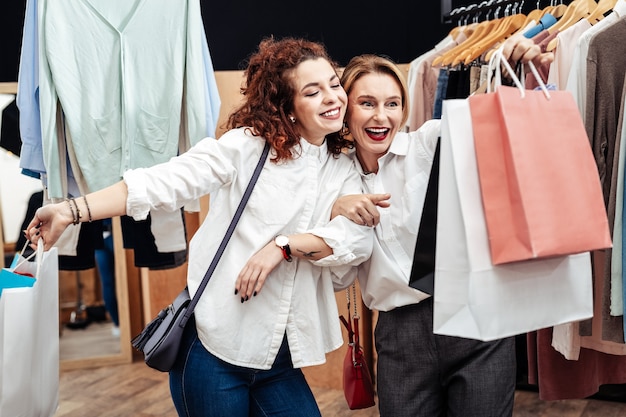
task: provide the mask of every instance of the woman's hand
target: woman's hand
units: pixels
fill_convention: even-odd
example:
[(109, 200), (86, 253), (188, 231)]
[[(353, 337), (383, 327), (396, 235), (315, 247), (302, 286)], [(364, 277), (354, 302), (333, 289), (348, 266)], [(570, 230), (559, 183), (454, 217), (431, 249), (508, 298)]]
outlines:
[(235, 295), (240, 295), (242, 303), (257, 295), (261, 290), (268, 276), (280, 262), (285, 261), (281, 251), (272, 240), (248, 260), (239, 274), (235, 286)]
[(347, 218), (360, 225), (368, 226), (372, 227), (377, 225), (380, 220), (380, 215), (377, 207), (390, 207), (389, 200), (392, 195), (388, 194), (362, 194), (346, 195), (338, 198), (334, 204), (331, 213), (331, 219), (338, 215), (342, 215)]
[(65, 230), (73, 221), (73, 216), (67, 201), (55, 204), (48, 204), (39, 208), (36, 212), (34, 217), (29, 224), (24, 232), (25, 237), (31, 242), (31, 248), (36, 249), (39, 238), (42, 238), (44, 245), (44, 250), (49, 250), (56, 242)]
[[(44, 250), (49, 250), (57, 241), (66, 228), (75, 221), (79, 222), (106, 219), (126, 214), (126, 204), (128, 193), (128, 189), (124, 181), (120, 180), (119, 182), (93, 193), (83, 196), (53, 204), (47, 204), (37, 210), (34, 217), (24, 232), (25, 236), (31, 243), (31, 247), (36, 248), (38, 237), (42, 238), (44, 242)], [(89, 198), (89, 206), (86, 199)]]
[[(261, 290), (270, 273), (282, 262), (286, 262), (282, 251), (276, 244), (274, 240), (272, 240), (251, 257), (244, 266), (238, 276), (235, 286), (235, 295), (240, 295), (242, 303), (256, 296)], [(330, 256), (333, 252), (332, 248), (327, 244), (323, 238), (309, 233), (297, 233), (288, 236), (291, 253), (292, 258), (297, 258), (301, 260), (314, 261)]]
[(525, 37), (521, 34), (517, 34), (507, 39), (504, 43), (502, 54), (505, 59), (514, 66), (518, 62), (527, 63), (531, 61), (537, 66), (549, 65), (554, 59), (554, 54), (551, 52), (542, 52), (540, 47), (531, 40)]

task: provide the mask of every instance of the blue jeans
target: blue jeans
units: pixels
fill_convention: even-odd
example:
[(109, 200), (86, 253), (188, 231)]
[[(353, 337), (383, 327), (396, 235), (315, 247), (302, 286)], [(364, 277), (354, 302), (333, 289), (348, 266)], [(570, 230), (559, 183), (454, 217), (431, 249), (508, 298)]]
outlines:
[(433, 115), (433, 119), (441, 119), (442, 115), (442, 103), (446, 96), (446, 92), (449, 76), (448, 69), (442, 68), (439, 73), (438, 78), (434, 103)]
[(205, 349), (198, 338), (195, 326), (195, 321), (191, 320), (186, 327), (177, 361), (169, 374), (171, 395), (179, 416), (192, 417), (242, 417), (271, 416), (294, 417), (322, 417), (318, 406), (301, 370), (293, 367), (286, 338), (284, 339), (275, 362), (270, 370), (259, 370), (232, 365), (217, 358)]

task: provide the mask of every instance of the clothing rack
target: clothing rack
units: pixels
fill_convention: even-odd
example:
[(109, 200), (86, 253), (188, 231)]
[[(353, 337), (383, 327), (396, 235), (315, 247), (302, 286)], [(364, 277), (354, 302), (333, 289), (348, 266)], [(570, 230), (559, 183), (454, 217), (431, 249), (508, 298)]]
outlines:
[[(441, 23), (455, 23), (460, 25), (518, 13), (527, 13), (534, 9), (540, 9), (548, 5), (544, 4), (542, 7), (541, 0), (533, 1), (526, 1), (526, 0), (487, 0), (451, 9), (451, 0), (441, 0)], [(556, 6), (557, 4), (569, 5), (572, 1), (571, 0), (544, 0), (543, 3), (549, 3), (549, 5)]]
[(482, 17), (482, 20), (493, 14), (493, 16), (503, 16), (511, 10), (520, 10), (524, 4), (524, 0), (487, 0), (477, 4), (476, 3), (458, 7), (446, 13), (444, 7), (445, 0), (442, 0), (442, 23), (466, 23), (470, 21), (479, 21)]
[[(481, 2), (457, 7), (452, 9), (451, 4), (451, 0), (441, 0), (441, 19), (442, 23), (454, 23), (459, 25), (466, 24), (471, 21), (476, 22), (483, 20), (493, 19), (494, 16), (501, 17), (507, 14), (523, 13), (527, 13), (534, 9), (542, 9), (542, 0), (533, 1), (519, 0), (486, 0)], [(567, 5), (573, 1), (569, 0), (544, 0), (543, 3), (550, 3), (550, 5), (562, 4)], [(549, 4), (543, 4), (544, 7)]]

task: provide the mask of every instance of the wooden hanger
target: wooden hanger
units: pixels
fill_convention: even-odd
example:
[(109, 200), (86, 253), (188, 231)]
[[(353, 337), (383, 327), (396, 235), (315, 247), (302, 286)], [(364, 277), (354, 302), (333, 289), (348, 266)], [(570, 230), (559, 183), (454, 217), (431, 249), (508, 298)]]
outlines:
[(453, 40), (454, 38), (455, 42), (462, 33), (465, 37), (465, 39), (470, 36), (472, 35), (478, 25), (478, 23), (470, 23), (469, 25), (457, 27), (460, 29), (456, 32), (456, 36), (453, 36)]
[(552, 34), (565, 29), (575, 23), (586, 17), (598, 6), (594, 0), (574, 0), (567, 8), (564, 14), (558, 22), (548, 29), (548, 33)]
[(478, 15), (474, 16), (474, 21), (469, 24), (467, 22), (469, 18), (468, 12), (479, 7), (486, 6), (491, 2), (496, 0), (492, 0), (490, 1), (485, 1), (478, 5), (474, 4), (467, 7), (468, 8), (462, 7), (458, 9), (458, 13), (464, 13), (466, 16), (464, 24), (456, 27), (465, 28), (465, 27), (471, 29), (466, 32), (467, 36), (465, 40), (450, 50), (439, 56), (434, 59), (432, 65), (433, 67), (438, 66), (446, 66), (451, 64), (452, 60), (457, 53), (473, 43), (480, 37), (485, 30), (484, 24), (487, 22), (477, 23)]
[(449, 36), (453, 39), (456, 39), (458, 35), (462, 32), (464, 27), (462, 26), (456, 26), (449, 32)]
[[(549, 33), (553, 33), (557, 30), (562, 31), (586, 17), (590, 16), (592, 12), (596, 10), (599, 6), (594, 0), (574, 0), (568, 7), (563, 17), (554, 25), (548, 29)], [(555, 50), (558, 45), (558, 38), (555, 38), (550, 41), (546, 47), (546, 52), (551, 52)]]
[(552, 13), (555, 7), (555, 6), (551, 4), (552, 5), (547, 6), (541, 10), (543, 11), (542, 12), (541, 17), (546, 14), (548, 13)]
[(556, 19), (561, 18), (564, 14), (568, 7), (567, 5), (563, 4), (561, 0), (559, 4), (555, 6), (551, 13)]
[[(458, 35), (461, 31), (462, 31), (464, 26), (461, 25), (459, 20), (459, 24), (450, 30), (449, 35), (450, 36), (455, 40)], [(454, 8), (450, 13), (450, 18), (452, 19), (458, 14), (465, 10), (465, 7)]]
[(516, 14), (505, 17), (501, 23), (494, 31), (489, 33), (475, 44), (468, 53), (458, 56), (453, 63), (453, 65), (463, 62), (467, 65), (479, 58), (481, 55), (494, 45), (506, 39), (519, 30), (525, 21), (527, 16), (523, 14)]
[[(448, 35), (454, 40), (457, 40), (459, 35), (462, 33), (464, 34), (466, 39), (474, 32), (478, 23), (473, 22), (468, 24), (467, 23), (461, 24), (459, 19), (459, 24), (453, 28), (451, 30)], [(462, 7), (453, 10), (450, 15), (451, 18), (456, 14), (463, 12), (467, 8)]]
[(525, 27), (529, 25), (532, 21), (538, 22), (544, 13), (543, 9), (538, 8), (529, 12), (523, 25), (523, 27)]
[[(473, 32), (461, 43), (433, 60), (432, 66), (454, 66), (463, 62), (470, 63), (479, 56), (494, 43), (504, 39), (521, 27), (522, 20), (526, 20), (526, 16), (522, 14), (518, 14), (481, 22), (475, 24)], [(496, 16), (501, 7), (497, 5), (504, 0), (489, 0), (473, 6), (484, 11), (486, 7), (499, 7), (495, 10)], [(477, 54), (476, 58), (470, 58)], [(465, 10), (471, 10), (471, 7)], [(475, 16), (476, 19), (480, 13)]]
[(462, 42), (440, 56), (436, 57), (433, 61), (432, 66), (445, 66), (450, 65), (456, 56), (456, 55), (464, 50), (470, 45), (482, 38), (488, 31), (494, 21), (484, 21), (476, 25), (473, 32)]
[(596, 6), (587, 17), (587, 20), (593, 25), (603, 19), (606, 12), (613, 9), (618, 1), (616, 0), (599, 0)]
[[(512, 36), (517, 33), (522, 33), (531, 27), (530, 25), (534, 22), (534, 24), (539, 24), (540, 20), (544, 14), (544, 10), (540, 6), (540, 1), (537, 1), (536, 9), (530, 11), (526, 18), (526, 19), (518, 31), (511, 35)], [(489, 61), (492, 55), (501, 45), (504, 40), (499, 41), (490, 47), (484, 55), (484, 61)], [(519, 13), (521, 13), (523, 2), (519, 9)]]
[(516, 34), (525, 32), (528, 25), (528, 23), (524, 22), (525, 24), (523, 25), (516, 31), (509, 36), (498, 41), (494, 44), (488, 48), (484, 55), (483, 61), (488, 62), (490, 61), (491, 57), (498, 49), (502, 44), (502, 42), (503, 42), (511, 36), (513, 36)]
[(561, 17), (557, 23), (552, 26), (549, 31), (551, 34), (555, 30), (559, 28), (560, 26), (564, 25), (565, 22), (569, 20), (574, 13), (576, 9), (582, 1), (587, 1), (585, 0), (573, 0), (566, 8), (566, 9)]

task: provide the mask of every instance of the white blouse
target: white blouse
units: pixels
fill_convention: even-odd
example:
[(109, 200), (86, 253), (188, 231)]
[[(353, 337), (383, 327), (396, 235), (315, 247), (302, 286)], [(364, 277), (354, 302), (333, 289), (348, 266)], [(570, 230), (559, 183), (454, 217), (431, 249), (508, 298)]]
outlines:
[[(258, 369), (270, 369), (286, 333), (294, 367), (302, 367), (325, 363), (325, 354), (341, 346), (343, 342), (332, 281), (339, 282), (349, 270), (369, 257), (374, 239), (370, 228), (359, 226), (341, 215), (329, 222), (332, 205), (340, 195), (360, 193), (361, 180), (350, 159), (346, 155), (333, 156), (328, 153), (326, 144), (315, 146), (302, 139), (295, 159), (277, 164), (270, 161), (271, 152), (231, 239), (195, 310), (195, 315), (199, 338), (208, 351), (231, 364)], [(190, 243), (188, 273), (188, 284), (191, 295), (195, 293), (225, 233), (262, 152), (265, 141), (248, 133), (242, 128), (229, 131), (218, 140), (206, 138), (188, 151), (166, 163), (147, 168), (127, 171), (123, 176), (128, 188), (127, 214), (138, 220), (145, 218), (151, 209), (174, 210), (210, 192), (211, 210)], [(332, 255), (314, 262), (294, 258), (293, 262), (282, 262), (268, 277), (260, 293), (243, 304), (234, 291), (237, 275), (249, 258), (277, 235), (277, 234), (311, 233), (322, 238), (335, 251)]]
[(364, 191), (368, 193), (391, 193), (390, 208), (379, 208), (380, 222), (375, 228), (376, 237), (371, 258), (358, 268), (358, 278), (364, 303), (371, 309), (386, 311), (402, 306), (416, 303), (428, 297), (428, 295), (409, 286), (409, 280), (420, 221), (435, 150), (440, 132), (440, 120), (429, 120), (416, 131), (409, 133), (397, 133), (387, 153), (378, 160), (378, 174), (364, 174), (356, 158), (355, 153), (351, 154), (362, 176)]

